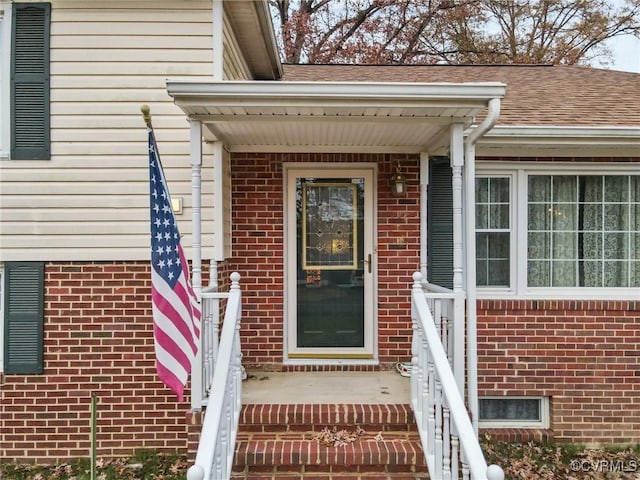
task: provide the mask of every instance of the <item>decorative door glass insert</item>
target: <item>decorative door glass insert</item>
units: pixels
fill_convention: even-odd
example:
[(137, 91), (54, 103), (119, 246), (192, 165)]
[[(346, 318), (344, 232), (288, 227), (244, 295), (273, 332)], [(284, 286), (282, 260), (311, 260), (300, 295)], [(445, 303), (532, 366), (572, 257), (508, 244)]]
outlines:
[(303, 264), (305, 269), (316, 269), (320, 270), (333, 269), (352, 269), (357, 267), (357, 238), (355, 225), (357, 220), (357, 212), (358, 206), (356, 185), (349, 183), (305, 183), (303, 187)]

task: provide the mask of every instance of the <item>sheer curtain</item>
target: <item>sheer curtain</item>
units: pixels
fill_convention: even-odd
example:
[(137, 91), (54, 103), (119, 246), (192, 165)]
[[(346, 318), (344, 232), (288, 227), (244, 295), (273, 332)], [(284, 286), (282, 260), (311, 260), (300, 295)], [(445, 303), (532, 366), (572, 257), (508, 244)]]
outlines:
[(528, 184), (528, 286), (533, 287), (625, 287), (640, 286), (639, 262), (640, 258), (640, 176), (564, 176), (530, 175)]
[(540, 399), (515, 398), (499, 399), (495, 398), (493, 399), (480, 399), (479, 406), (479, 416), (480, 420), (489, 421), (541, 421), (542, 417), (540, 409)]
[(476, 273), (478, 286), (509, 286), (510, 282), (510, 179), (505, 177), (481, 177), (476, 179)]

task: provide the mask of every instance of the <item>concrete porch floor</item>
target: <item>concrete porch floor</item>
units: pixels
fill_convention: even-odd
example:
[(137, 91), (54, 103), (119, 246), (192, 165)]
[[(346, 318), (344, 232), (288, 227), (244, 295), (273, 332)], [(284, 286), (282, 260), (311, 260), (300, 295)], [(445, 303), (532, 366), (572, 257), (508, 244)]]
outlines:
[(243, 382), (243, 404), (355, 404), (406, 404), (410, 402), (410, 379), (399, 375), (394, 371), (356, 372), (264, 372), (247, 370), (248, 379)]

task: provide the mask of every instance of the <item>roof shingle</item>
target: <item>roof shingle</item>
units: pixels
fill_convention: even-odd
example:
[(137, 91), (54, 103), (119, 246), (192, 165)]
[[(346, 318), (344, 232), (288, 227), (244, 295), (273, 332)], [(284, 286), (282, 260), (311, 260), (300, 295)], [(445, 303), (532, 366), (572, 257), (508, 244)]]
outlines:
[(477, 82), (501, 82), (507, 84), (507, 91), (502, 103), (499, 125), (508, 126), (640, 126), (640, 74), (566, 65), (431, 65), (417, 66), (391, 65), (387, 66), (369, 65), (284, 65), (283, 81), (392, 82), (421, 82), (425, 83), (440, 82), (462, 83)]

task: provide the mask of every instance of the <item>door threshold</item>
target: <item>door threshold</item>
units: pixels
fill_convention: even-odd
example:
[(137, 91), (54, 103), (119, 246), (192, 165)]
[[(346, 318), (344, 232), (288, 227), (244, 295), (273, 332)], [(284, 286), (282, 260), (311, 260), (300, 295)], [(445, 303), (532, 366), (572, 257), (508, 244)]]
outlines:
[(374, 359), (374, 355), (367, 353), (351, 353), (353, 354), (337, 353), (289, 353), (288, 356), (289, 359), (335, 359), (340, 360), (367, 359), (369, 360)]
[(366, 366), (376, 366), (380, 364), (379, 360), (369, 355), (355, 358), (342, 356), (338, 357), (334, 356), (324, 357), (310, 357), (307, 355), (294, 356), (290, 355), (283, 361), (283, 365), (288, 366), (330, 366), (351, 365), (355, 366), (359, 365)]

